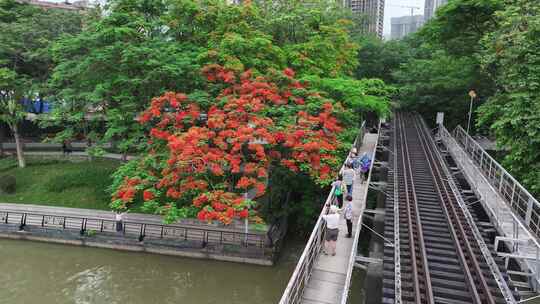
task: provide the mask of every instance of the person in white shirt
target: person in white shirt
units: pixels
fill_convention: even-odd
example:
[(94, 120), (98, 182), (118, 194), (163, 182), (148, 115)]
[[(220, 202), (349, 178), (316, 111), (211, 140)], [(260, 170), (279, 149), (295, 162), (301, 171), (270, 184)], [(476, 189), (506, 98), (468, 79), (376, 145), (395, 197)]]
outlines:
[(346, 198), (346, 204), (344, 210), (344, 216), (346, 220), (347, 227), (348, 233), (346, 237), (349, 238), (353, 237), (352, 236), (352, 220), (353, 216), (352, 201), (352, 196), (348, 195)]
[(342, 173), (342, 178), (343, 176), (342, 182), (346, 185), (347, 189), (347, 194), (352, 196), (352, 189), (355, 176), (355, 172), (351, 164), (346, 164), (345, 168)]
[(120, 213), (122, 212), (118, 211), (115, 214), (116, 227), (116, 231), (118, 232), (122, 232), (123, 230), (123, 220), (124, 216), (127, 212)]
[(324, 254), (330, 254), (334, 257), (336, 254), (336, 244), (339, 232), (339, 223), (340, 217), (339, 213), (340, 209), (333, 205), (329, 207), (330, 209), (328, 214), (322, 216), (326, 223), (325, 246)]

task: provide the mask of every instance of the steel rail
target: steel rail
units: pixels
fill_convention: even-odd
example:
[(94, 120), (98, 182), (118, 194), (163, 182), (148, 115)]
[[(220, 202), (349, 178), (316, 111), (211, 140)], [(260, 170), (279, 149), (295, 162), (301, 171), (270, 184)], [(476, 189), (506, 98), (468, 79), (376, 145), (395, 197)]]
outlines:
[[(454, 198), (456, 199), (459, 206), (471, 230), (476, 242), (480, 249), (486, 263), (490, 269), (491, 273), (497, 284), (501, 293), (508, 304), (515, 304), (516, 300), (503, 276), (484, 239), (475, 223), (475, 221), (472, 215), (468, 209), (468, 205), (460, 194), (458, 187), (454, 179), (454, 177), (446, 165), (441, 165), (442, 169), (446, 177)], [(429, 129), (423, 119), (418, 118), (419, 124), (423, 125), (423, 129), (433, 148), (437, 146), (434, 139), (427, 131)], [(438, 149), (434, 149), (436, 155), (441, 164), (446, 164), (443, 157)]]
[[(485, 296), (489, 303), (495, 303), (493, 296), (480, 267), (469, 240), (454, 204), (454, 200), (447, 188), (440, 170), (441, 163), (437, 161), (434, 155), (433, 148), (426, 138), (425, 130), (418, 126), (418, 121), (414, 118), (414, 126), (419, 136), (422, 148), (426, 156), (430, 170), (434, 179), (437, 192), (441, 200), (442, 206), (448, 220), (450, 230), (454, 239), (463, 268), (465, 271), (467, 279), (474, 301), (479, 304), (484, 303), (478, 292), (476, 284), (474, 280), (472, 272), (465, 256), (466, 253), (471, 261), (476, 274), (481, 283), (481, 287)], [(465, 250), (461, 244), (460, 240), (464, 242), (465, 246)], [(456, 233), (456, 229), (459, 234)]]
[(399, 197), (398, 172), (397, 149), (397, 136), (398, 128), (397, 119), (394, 119), (393, 122), (394, 126), (393, 147), (393, 169), (393, 194), (394, 228), (394, 283), (395, 299), (394, 297), (395, 304), (402, 304), (401, 268), (401, 259), (400, 252), (401, 254), (400, 237), (400, 224)]
[[(416, 226), (416, 231), (418, 238), (419, 244), (418, 248), (423, 265), (422, 268), (425, 284), (425, 293), (428, 303), (435, 303), (433, 293), (429, 272), (427, 256), (424, 240), (419, 208), (417, 203), (418, 199), (416, 195), (416, 190), (414, 184), (414, 178), (412, 172), (412, 166), (410, 160), (410, 154), (407, 142), (407, 137), (404, 131), (405, 127), (400, 113), (398, 118), (401, 132), (400, 133), (402, 162), (405, 190), (405, 198), (407, 209), (408, 231), (411, 256), (412, 271), (414, 283), (415, 298), (419, 303), (421, 300), (421, 289), (419, 277), (420, 274), (416, 256), (416, 244), (413, 229)], [(414, 209), (414, 221), (416, 225), (413, 224), (413, 216), (410, 209)]]
[[(497, 189), (496, 185), (493, 185), (483, 169), (483, 162), (487, 157), (482, 156), (485, 154), (491, 158), (472, 138), (469, 138), (468, 144), (473, 144), (481, 152), (480, 161), (476, 160), (473, 155), (469, 154), (468, 149), (460, 144), (444, 126), (439, 125), (439, 134), (444, 144), (463, 172), (467, 180), (476, 187), (478, 187), (481, 180), (491, 191), (481, 191), (479, 188), (474, 188), (475, 192), (482, 202), (483, 206), (499, 232), (503, 235), (507, 235), (502, 226), (502, 222), (509, 219), (516, 228), (515, 231), (522, 230), (530, 244), (536, 252), (540, 252), (540, 244), (535, 234), (526, 225), (518, 213), (512, 206)], [(531, 265), (531, 260), (526, 257), (522, 258), (533, 275), (529, 277), (531, 286), (540, 286), (540, 281), (539, 277), (540, 271), (540, 263), (538, 259), (534, 259), (534, 261)], [(500, 209), (494, 209), (493, 202), (498, 200), (509, 209), (508, 212), (504, 212), (507, 218), (501, 218)], [(472, 173), (465, 168), (469, 167), (478, 169), (478, 173), (471, 175)], [(496, 167), (502, 167), (496, 162)], [(511, 234), (515, 240), (516, 235)]]
[[(528, 231), (535, 236), (534, 242), (536, 246), (540, 246), (540, 202), (530, 194), (530, 192), (490, 155), (469, 135), (465, 131), (460, 125), (454, 130), (452, 138), (449, 131), (445, 129), (443, 131), (445, 137), (450, 138), (457, 143), (470, 158), (472, 163), (478, 167), (487, 175), (486, 180), (515, 213), (520, 222), (525, 226)], [(500, 176), (498, 180), (495, 181), (490, 177), (493, 172), (493, 177)], [(511, 189), (511, 193), (504, 193), (504, 188)], [(525, 210), (521, 208), (525, 205)], [(487, 167), (490, 167), (487, 173)]]

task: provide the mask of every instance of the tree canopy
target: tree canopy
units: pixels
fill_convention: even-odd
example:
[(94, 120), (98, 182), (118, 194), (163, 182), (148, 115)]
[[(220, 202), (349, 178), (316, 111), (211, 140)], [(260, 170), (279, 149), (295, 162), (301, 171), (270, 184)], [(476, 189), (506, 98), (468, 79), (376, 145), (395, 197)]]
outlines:
[[(535, 194), (540, 194), (540, 158), (537, 152), (540, 147), (539, 113), (540, 105), (538, 70), (540, 54), (539, 43), (539, 7), (537, 1), (527, 0), (512, 1), (500, 0), (454, 0), (439, 9), (436, 17), (429, 22), (417, 33), (401, 41), (382, 44), (368, 42), (360, 53), (369, 61), (378, 54), (392, 58), (396, 55), (383, 55), (388, 49), (398, 50), (404, 60), (397, 64), (390, 64), (392, 70), (390, 78), (384, 69), (379, 75), (399, 88), (399, 97), (402, 106), (424, 113), (428, 119), (434, 119), (435, 112), (446, 112), (446, 124), (451, 127), (460, 124), (466, 124), (469, 100), (468, 91), (474, 89), (479, 97), (474, 101), (473, 118), (476, 122), (476, 131), (495, 136), (499, 146), (507, 152), (503, 164)], [(372, 75), (360, 66), (359, 70), (364, 75), (377, 76), (377, 69)], [(392, 62), (393, 58), (382, 59), (381, 62)]]
[(483, 48), (481, 53), (482, 67), (496, 83), (496, 91), (479, 110), (479, 124), (490, 128), (496, 138), (499, 145), (509, 151), (504, 163), (516, 177), (520, 179), (534, 194), (540, 194), (540, 156), (538, 152), (540, 148), (540, 17), (540, 7), (536, 1), (520, 0), (506, 3), (505, 8), (496, 14), (497, 29), (485, 36), (482, 43)]
[[(105, 144), (111, 143), (115, 152), (140, 154), (140, 160), (126, 163), (115, 173), (112, 188), (112, 209), (125, 209), (134, 204), (143, 204), (150, 211), (164, 214), (169, 222), (186, 215), (229, 223), (232, 218), (245, 217), (260, 221), (255, 215), (270, 219), (295, 212), (310, 215), (319, 203), (321, 187), (328, 184), (353, 141), (363, 116), (370, 112), (383, 116), (389, 113), (389, 99), (396, 91), (379, 79), (356, 79), (359, 23), (356, 16), (333, 0), (262, 0), (233, 5), (224, 0), (113, 0), (82, 15), (55, 10), (44, 10), (10, 0), (0, 0), (0, 21), (11, 25), (0, 29), (0, 66), (0, 82), (14, 84), (27, 90), (36, 88), (53, 102), (53, 112), (39, 117), (41, 126), (55, 126), (62, 129), (55, 139), (87, 138), (92, 153), (103, 153)], [(231, 203), (243, 198), (244, 192), (257, 193), (257, 204), (247, 200), (238, 206)], [(291, 189), (291, 183), (310, 190)], [(32, 24), (42, 24), (43, 28), (33, 29)]]

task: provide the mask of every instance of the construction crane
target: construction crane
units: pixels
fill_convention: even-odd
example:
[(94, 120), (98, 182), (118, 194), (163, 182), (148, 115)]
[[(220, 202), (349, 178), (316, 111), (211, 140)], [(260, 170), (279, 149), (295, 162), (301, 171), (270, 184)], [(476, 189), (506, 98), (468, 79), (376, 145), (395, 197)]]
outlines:
[(389, 4), (387, 5), (395, 7), (406, 8), (411, 9), (411, 17), (414, 16), (414, 10), (416, 9), (420, 10), (421, 8), (417, 6), (407, 6), (397, 5)]

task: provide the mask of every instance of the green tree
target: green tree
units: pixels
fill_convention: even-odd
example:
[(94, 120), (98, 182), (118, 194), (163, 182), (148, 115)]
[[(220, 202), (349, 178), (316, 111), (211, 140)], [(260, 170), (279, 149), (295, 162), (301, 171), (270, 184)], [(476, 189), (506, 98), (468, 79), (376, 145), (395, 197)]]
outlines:
[(50, 53), (50, 48), (53, 42), (63, 35), (68, 34), (74, 34), (80, 31), (82, 18), (78, 13), (60, 10), (46, 10), (27, 4), (21, 4), (13, 0), (0, 0), (0, 67), (8, 68), (15, 72), (19, 83), (25, 81), (25, 85), (19, 87), (29, 93), (43, 93), (46, 82), (54, 65)]
[(396, 82), (392, 74), (395, 71), (399, 69), (401, 65), (411, 59), (411, 55), (410, 46), (407, 42), (399, 40), (393, 40), (386, 42), (382, 41), (376, 37), (366, 36), (359, 39), (358, 66), (355, 75), (357, 79), (368, 78), (378, 78), (388, 83), (392, 83)]
[(26, 116), (19, 101), (24, 97), (33, 97), (38, 94), (44, 96), (46, 83), (53, 65), (49, 50), (53, 42), (64, 34), (76, 33), (80, 31), (82, 18), (78, 13), (58, 10), (46, 10), (26, 4), (22, 4), (12, 0), (0, 0), (0, 119), (8, 125), (13, 134), (16, 143), (19, 166), (24, 167), (24, 161), (18, 126), (20, 122)]
[(481, 67), (478, 56), (480, 51), (479, 43), (483, 36), (495, 29), (495, 13), (501, 6), (501, 0), (455, 0), (442, 7), (437, 13), (437, 17), (428, 22), (421, 30), (406, 41), (410, 48), (411, 59), (402, 65), (393, 75), (400, 87), (400, 98), (403, 104), (421, 112), (429, 119), (434, 119), (435, 112), (442, 111), (446, 112), (447, 124), (453, 126), (466, 123), (469, 101), (467, 94), (473, 88), (479, 96), (475, 104), (475, 108), (492, 95), (494, 88), (493, 81)]
[(166, 9), (165, 1), (120, 0), (111, 2), (108, 14), (91, 22), (80, 34), (66, 37), (58, 42), (53, 49), (54, 60), (58, 63), (50, 80), (51, 89), (56, 92), (57, 102), (53, 121), (59, 121), (64, 125), (69, 122), (65, 131), (60, 136), (73, 136), (80, 132), (80, 125), (103, 123), (106, 131), (90, 133), (90, 140), (101, 142), (116, 142), (119, 149), (125, 154), (139, 145), (143, 129), (135, 120), (136, 116), (144, 107), (151, 98), (169, 90), (184, 90), (198, 86), (201, 80), (197, 58), (200, 52), (199, 48), (194, 44), (171, 41), (166, 32), (166, 22), (161, 18)]
[(482, 66), (496, 82), (496, 92), (479, 110), (480, 118), (479, 125), (488, 126), (495, 135), (498, 143), (502, 147), (507, 148), (508, 154), (504, 160), (505, 166), (535, 194), (540, 194), (540, 126), (540, 17), (540, 7), (537, 1), (527, 0), (505, 1), (505, 9), (497, 14), (497, 30), (487, 35), (483, 41)]
[(18, 163), (20, 168), (25, 168), (25, 161), (22, 149), (18, 126), (25, 115), (20, 103), (18, 101), (18, 97), (17, 92), (21, 92), (17, 88), (17, 73), (6, 68), (0, 68), (0, 120), (8, 125), (13, 134), (15, 140)]

